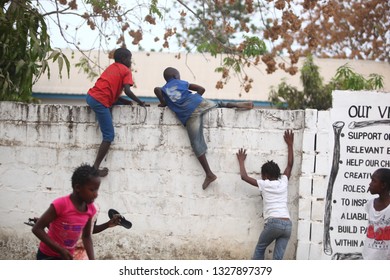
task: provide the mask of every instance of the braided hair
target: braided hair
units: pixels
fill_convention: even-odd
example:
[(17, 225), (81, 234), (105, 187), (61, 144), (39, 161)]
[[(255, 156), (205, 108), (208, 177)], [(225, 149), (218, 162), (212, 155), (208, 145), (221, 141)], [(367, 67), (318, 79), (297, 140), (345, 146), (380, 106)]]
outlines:
[(75, 169), (71, 179), (72, 183), (72, 188), (73, 188), (78, 184), (81, 186), (85, 185), (92, 177), (99, 177), (99, 173), (97, 169), (87, 164), (83, 164), (81, 165)]
[(268, 161), (262, 165), (261, 170), (261, 174), (264, 175), (268, 175), (266, 176), (270, 178), (269, 179), (275, 180), (279, 178), (281, 174), (281, 172), (279, 166), (275, 162), (271, 160), (272, 161)]

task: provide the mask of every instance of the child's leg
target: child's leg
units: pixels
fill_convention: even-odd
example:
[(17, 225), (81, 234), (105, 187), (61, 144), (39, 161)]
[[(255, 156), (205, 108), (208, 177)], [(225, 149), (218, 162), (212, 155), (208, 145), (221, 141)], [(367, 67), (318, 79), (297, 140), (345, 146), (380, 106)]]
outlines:
[(102, 177), (107, 176), (108, 172), (108, 168), (99, 169), (101, 163), (108, 152), (112, 141), (114, 140), (114, 134), (115, 136), (114, 130), (110, 108), (106, 107), (88, 95), (87, 98), (87, 102), (94, 111), (96, 115), (103, 138), (103, 140), (100, 145), (95, 161), (93, 166), (99, 170), (99, 175)]
[(218, 105), (219, 107), (226, 108), (232, 108), (249, 109), (253, 109), (254, 107), (254, 103), (252, 102), (230, 102), (226, 103), (222, 102), (219, 102)]
[(255, 260), (264, 260), (265, 258), (265, 252), (267, 247), (273, 242), (275, 238), (273, 234), (273, 230), (271, 226), (267, 222), (264, 226), (264, 228), (259, 237), (252, 259)]
[(205, 155), (207, 150), (207, 146), (204, 138), (203, 131), (203, 114), (195, 112), (188, 120), (186, 124), (186, 128), (188, 133), (192, 148), (206, 174), (206, 177), (202, 185), (202, 188), (205, 189), (209, 186), (210, 183), (217, 179), (217, 177), (211, 170), (208, 163), (207, 159)]
[(109, 148), (110, 148), (111, 142), (102, 141), (102, 142), (100, 145), (96, 158), (93, 167), (99, 170), (99, 175), (100, 177), (104, 177), (108, 175), (108, 168), (99, 169), (101, 163), (108, 152)]
[(217, 177), (211, 170), (208, 164), (207, 158), (206, 157), (204, 153), (203, 155), (199, 156), (198, 159), (206, 174), (206, 177), (202, 185), (202, 189), (206, 190), (205, 189), (209, 186), (209, 184), (217, 179)]
[(278, 219), (280, 230), (282, 231), (280, 236), (276, 239), (275, 244), (273, 256), (274, 261), (275, 260), (282, 260), (289, 241), (291, 235), (292, 225), (291, 221), (289, 220), (284, 220)]

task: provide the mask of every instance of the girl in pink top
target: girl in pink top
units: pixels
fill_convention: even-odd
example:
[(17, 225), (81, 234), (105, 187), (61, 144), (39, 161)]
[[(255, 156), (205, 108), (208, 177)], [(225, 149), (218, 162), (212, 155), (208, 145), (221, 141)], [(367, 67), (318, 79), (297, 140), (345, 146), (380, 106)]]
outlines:
[[(72, 184), (73, 192), (69, 195), (55, 199), (43, 215), (37, 221), (33, 227), (32, 232), (41, 240), (37, 255), (37, 259), (61, 259), (66, 260), (73, 259), (73, 255), (77, 241), (82, 236), (83, 243), (89, 259), (94, 259), (94, 253), (91, 235), (92, 219), (96, 213), (96, 209), (93, 204), (98, 195), (98, 191), (101, 180), (97, 169), (85, 164), (77, 167), (72, 176)], [(47, 233), (44, 228), (48, 228)]]

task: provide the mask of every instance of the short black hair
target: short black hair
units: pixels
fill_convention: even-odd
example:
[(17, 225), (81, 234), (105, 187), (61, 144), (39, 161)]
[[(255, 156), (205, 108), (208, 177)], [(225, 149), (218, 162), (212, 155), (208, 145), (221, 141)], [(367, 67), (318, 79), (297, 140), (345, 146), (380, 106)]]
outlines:
[(123, 62), (126, 58), (131, 57), (132, 57), (132, 53), (128, 49), (124, 48), (119, 48), (115, 50), (114, 54), (114, 58), (115, 62)]
[(175, 77), (175, 75), (179, 73), (180, 72), (176, 69), (172, 67), (169, 67), (165, 69), (163, 73), (163, 78), (164, 76), (165, 81), (169, 81), (171, 79)]
[(379, 179), (386, 187), (390, 192), (390, 169), (386, 168), (380, 168), (375, 171), (379, 176)]
[(271, 160), (272, 161), (268, 161), (262, 165), (261, 170), (261, 174), (265, 175), (269, 175), (267, 176), (272, 179), (277, 179), (279, 178), (281, 174), (279, 166), (275, 162)]
[(99, 177), (99, 173), (97, 169), (92, 166), (88, 164), (82, 164), (74, 170), (71, 180), (72, 182), (72, 188), (73, 188), (78, 184), (82, 186), (86, 184), (92, 177)]

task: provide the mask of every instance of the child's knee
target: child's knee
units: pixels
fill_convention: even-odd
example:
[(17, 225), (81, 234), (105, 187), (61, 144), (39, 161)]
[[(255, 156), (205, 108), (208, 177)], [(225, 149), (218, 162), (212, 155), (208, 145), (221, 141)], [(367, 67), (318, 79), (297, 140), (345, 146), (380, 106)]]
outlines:
[(106, 142), (112, 143), (114, 141), (115, 135), (113, 132), (104, 132), (103, 135), (103, 141)]

